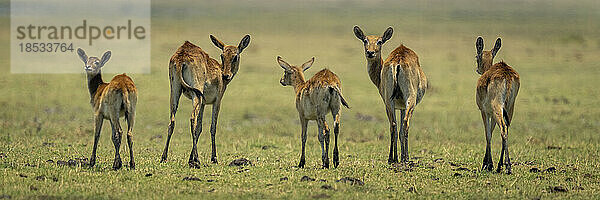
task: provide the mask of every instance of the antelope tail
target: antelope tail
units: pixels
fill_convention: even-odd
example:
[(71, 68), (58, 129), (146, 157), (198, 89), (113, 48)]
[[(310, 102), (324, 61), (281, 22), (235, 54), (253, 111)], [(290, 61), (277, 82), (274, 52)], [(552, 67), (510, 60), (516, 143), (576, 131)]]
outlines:
[(335, 91), (339, 96), (341, 100), (342, 105), (349, 109), (350, 109), (350, 108), (347, 102), (343, 96), (339, 87), (337, 86), (333, 87), (331, 87), (331, 90)]
[(185, 62), (177, 62), (176, 65), (176, 71), (177, 75), (185, 89), (190, 90), (194, 92), (198, 98), (202, 98), (203, 97), (203, 93), (199, 90), (196, 88), (192, 87), (186, 82), (185, 81), (183, 77), (183, 70), (187, 67)]

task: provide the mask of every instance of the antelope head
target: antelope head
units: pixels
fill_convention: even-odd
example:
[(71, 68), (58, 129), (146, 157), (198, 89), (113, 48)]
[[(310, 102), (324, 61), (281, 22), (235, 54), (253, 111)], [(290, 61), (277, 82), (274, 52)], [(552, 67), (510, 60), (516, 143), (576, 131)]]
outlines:
[(477, 67), (476, 72), (481, 75), (491, 67), (493, 63), (493, 60), (499, 50), (501, 46), (501, 38), (497, 38), (497, 39), (494, 46), (492, 50), (488, 51), (483, 51), (483, 39), (482, 37), (478, 37), (476, 41), (476, 48), (477, 56), (476, 54)]
[(88, 57), (83, 49), (79, 48), (78, 48), (77, 52), (81, 60), (83, 61), (85, 70), (88, 75), (95, 75), (99, 73), (100, 73), (102, 67), (107, 63), (111, 56), (111, 51), (106, 51), (103, 55), (101, 59), (97, 57)]
[(301, 83), (305, 81), (305, 80), (303, 72), (310, 68), (314, 62), (314, 57), (312, 58), (308, 61), (300, 66), (301, 67), (291, 65), (285, 61), (279, 56), (277, 58), (278, 63), (284, 70), (284, 75), (280, 80), (281, 85), (286, 86), (290, 86), (290, 85), (295, 87), (298, 83)]
[(222, 77), (225, 82), (231, 81), (239, 69), (240, 55), (245, 48), (249, 45), (250, 39), (250, 35), (245, 35), (240, 42), (238, 46), (226, 45), (214, 36), (210, 35), (211, 40), (216, 47), (222, 50), (222, 52), (220, 56), (221, 60), (222, 73)]
[(382, 45), (392, 37), (393, 33), (393, 29), (392, 27), (388, 27), (386, 31), (384, 32), (382, 36), (373, 35), (365, 36), (363, 32), (358, 26), (354, 26), (354, 33), (357, 38), (363, 42), (365, 51), (365, 56), (366, 56), (368, 60), (377, 58), (381, 58), (381, 51)]

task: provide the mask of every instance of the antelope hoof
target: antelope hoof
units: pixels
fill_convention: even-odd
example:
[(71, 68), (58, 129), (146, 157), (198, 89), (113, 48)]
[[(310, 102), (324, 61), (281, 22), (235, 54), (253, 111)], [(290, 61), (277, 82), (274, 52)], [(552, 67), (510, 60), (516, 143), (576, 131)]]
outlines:
[(337, 168), (339, 164), (339, 158), (338, 154), (334, 154), (333, 157), (333, 162), (334, 168)]
[(327, 160), (323, 160), (323, 167), (322, 165), (323, 169), (328, 169), (329, 167), (329, 161)]
[(189, 167), (191, 168), (200, 169), (201, 167), (200, 163), (197, 161), (192, 161), (188, 162)]
[(388, 164), (394, 164), (398, 163), (398, 160), (396, 160), (398, 159), (388, 158)]
[(166, 163), (167, 161), (167, 154), (166, 153), (162, 153), (164, 154), (162, 155), (160, 163)]
[(305, 164), (305, 160), (301, 160), (298, 165), (298, 168), (304, 168)]
[(199, 159), (198, 159), (197, 155), (192, 155), (194, 154), (190, 155), (190, 157), (188, 163), (192, 163), (195, 162), (199, 163)]
[(132, 160), (130, 163), (130, 169), (133, 170), (135, 169), (135, 164)]
[(482, 170), (493, 171), (493, 164), (489, 163), (484, 163), (482, 167)]
[(410, 162), (409, 161), (409, 157), (407, 156), (402, 156), (401, 158), (401, 162), (406, 163)]
[(212, 157), (211, 160), (212, 163), (214, 164), (218, 164), (217, 157)]
[(91, 159), (93, 160), (90, 160), (87, 166), (88, 168), (92, 168), (95, 164), (95, 159)]
[(122, 167), (122, 163), (120, 158), (116, 158), (114, 161), (113, 165), (113, 169), (116, 170), (120, 169)]

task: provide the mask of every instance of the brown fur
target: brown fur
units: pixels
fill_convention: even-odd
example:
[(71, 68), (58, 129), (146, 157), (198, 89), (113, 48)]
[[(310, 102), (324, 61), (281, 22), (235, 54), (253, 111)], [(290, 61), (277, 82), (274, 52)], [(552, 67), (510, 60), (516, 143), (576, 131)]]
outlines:
[[(503, 164), (507, 166), (507, 173), (511, 173), (511, 165), (508, 150), (507, 140), (508, 134), (508, 129), (511, 124), (512, 118), (514, 111), (514, 104), (520, 85), (520, 78), (518, 73), (511, 67), (502, 61), (493, 65), (491, 65), (496, 54), (501, 46), (501, 42), (500, 38), (497, 39), (495, 47), (490, 51), (483, 51), (483, 40), (480, 36), (476, 41), (477, 55), (477, 73), (482, 74), (478, 80), (476, 90), (476, 101), (481, 113), (485, 129), (487, 145), (486, 146), (486, 152), (483, 163), (483, 169), (492, 170), (493, 166), (491, 155), (491, 135), (497, 123), (500, 128), (502, 140), (502, 149), (497, 171), (500, 172)], [(506, 163), (503, 163), (503, 156), (506, 155)]]
[(233, 78), (238, 70), (240, 59), (240, 55), (250, 42), (250, 36), (246, 35), (242, 40), (238, 46), (225, 45), (215, 37), (211, 35), (210, 38), (214, 45), (222, 50), (221, 58), (222, 64), (212, 58), (199, 47), (187, 41), (179, 47), (171, 58), (169, 64), (169, 73), (171, 90), (170, 97), (170, 120), (166, 144), (161, 158), (161, 162), (166, 162), (167, 158), (169, 144), (175, 124), (175, 118), (181, 94), (192, 100), (193, 110), (190, 120), (193, 141), (193, 145), (189, 161), (190, 167), (200, 167), (197, 152), (197, 141), (199, 136), (202, 131), (202, 119), (205, 105), (212, 105), (211, 134), (211, 146), (212, 150), (211, 161), (217, 163), (215, 138), (216, 132), (216, 125), (220, 108), (220, 104), (228, 84)]
[(400, 108), (401, 122), (400, 126), (402, 134), (400, 134), (401, 146), (401, 161), (408, 161), (408, 129), (413, 110), (423, 97), (428, 85), (427, 79), (423, 71), (420, 66), (417, 54), (406, 46), (401, 45), (391, 52), (385, 61), (382, 60), (381, 53), (382, 45), (392, 37), (393, 30), (390, 26), (381, 37), (373, 35), (365, 36), (361, 29), (355, 25), (354, 30), (356, 37), (364, 43), (365, 52), (369, 76), (373, 84), (377, 87), (382, 98), (386, 106), (386, 111), (390, 125), (391, 138), (390, 151), (388, 163), (394, 163), (398, 162), (397, 149), (397, 126), (395, 110)]
[(403, 68), (407, 68), (413, 66), (418, 65), (418, 57), (416, 53), (407, 47), (402, 44), (400, 46), (393, 50), (385, 61), (386, 65), (391, 65), (391, 66), (400, 64)]
[(133, 82), (133, 80), (124, 73), (114, 77), (109, 83), (103, 83), (99, 85), (97, 90), (94, 94), (93, 98), (91, 100), (92, 105), (95, 110), (99, 111), (101, 104), (107, 102), (106, 99), (113, 98), (115, 97), (107, 97), (109, 96), (130, 94), (135, 95), (137, 94), (137, 90)]
[(305, 81), (303, 72), (312, 66), (314, 58), (305, 63), (300, 67), (291, 65), (284, 61), (279, 56), (277, 60), (281, 67), (285, 69), (284, 77), (279, 82), (285, 86), (293, 86), (295, 90), (296, 102), (296, 107), (298, 111), (302, 128), (302, 152), (299, 167), (304, 167), (305, 161), (305, 148), (307, 124), (309, 120), (316, 120), (319, 128), (319, 141), (322, 147), (322, 160), (324, 168), (329, 168), (329, 162), (328, 152), (329, 144), (329, 129), (326, 122), (325, 117), (328, 113), (332, 113), (334, 122), (334, 126), (335, 142), (333, 154), (333, 163), (336, 168), (339, 163), (339, 158), (337, 140), (339, 132), (340, 118), (340, 108), (342, 104), (349, 109), (349, 107), (341, 92), (341, 83), (338, 77), (328, 69), (324, 69), (318, 72), (309, 80)]
[(127, 139), (130, 157), (130, 168), (134, 169), (135, 165), (132, 146), (133, 144), (133, 129), (135, 118), (135, 110), (137, 102), (137, 90), (132, 79), (125, 74), (116, 75), (108, 84), (102, 80), (101, 69), (110, 58), (111, 52), (107, 51), (101, 59), (94, 57), (89, 57), (82, 49), (78, 49), (77, 52), (81, 59), (85, 64), (85, 69), (87, 73), (88, 85), (90, 96), (90, 102), (94, 112), (95, 124), (95, 133), (93, 150), (89, 165), (94, 167), (96, 159), (96, 151), (99, 138), (104, 119), (108, 119), (111, 123), (113, 133), (112, 138), (115, 149), (115, 158), (113, 164), (113, 169), (117, 169), (121, 168), (121, 160), (119, 151), (123, 131), (120, 125), (119, 118), (124, 117), (128, 123), (127, 134)]
[(512, 68), (503, 61), (495, 64), (487, 70), (486, 70), (484, 74), (479, 77), (477, 84), (477, 91), (483, 96), (487, 90), (488, 86), (490, 82), (507, 80), (507, 84), (506, 88), (512, 88), (512, 84), (515, 83), (520, 84), (520, 78), (518, 73)]

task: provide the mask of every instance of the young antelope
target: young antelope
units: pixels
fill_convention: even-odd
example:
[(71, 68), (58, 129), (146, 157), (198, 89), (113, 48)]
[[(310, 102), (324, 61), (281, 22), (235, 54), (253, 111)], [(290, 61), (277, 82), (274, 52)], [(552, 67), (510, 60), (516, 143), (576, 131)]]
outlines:
[(98, 57), (88, 57), (83, 49), (79, 48), (77, 52), (80, 58), (85, 63), (84, 68), (87, 75), (88, 87), (91, 99), (90, 102), (94, 112), (95, 126), (95, 134), (92, 154), (89, 165), (91, 167), (95, 165), (97, 148), (101, 130), (104, 119), (108, 119), (112, 127), (112, 139), (115, 149), (115, 156), (112, 168), (116, 170), (121, 168), (122, 164), (119, 151), (123, 132), (119, 120), (120, 117), (124, 117), (128, 123), (127, 132), (127, 139), (130, 157), (130, 168), (134, 170), (135, 166), (132, 146), (133, 144), (133, 136), (132, 132), (134, 124), (135, 111), (137, 100), (137, 91), (132, 79), (125, 74), (121, 74), (114, 77), (109, 83), (105, 83), (102, 78), (101, 72), (101, 68), (107, 63), (111, 56), (111, 51), (106, 51), (100, 60)]
[(309, 80), (305, 81), (303, 72), (310, 68), (314, 61), (314, 57), (310, 60), (299, 67), (291, 65), (284, 61), (278, 55), (277, 60), (279, 64), (285, 71), (284, 75), (279, 82), (284, 86), (290, 86), (294, 87), (296, 96), (296, 107), (298, 111), (302, 129), (301, 139), (302, 141), (302, 151), (298, 167), (303, 168), (305, 164), (305, 146), (307, 135), (307, 125), (309, 120), (316, 120), (318, 125), (318, 139), (320, 143), (322, 151), (322, 168), (329, 168), (329, 159), (328, 155), (329, 145), (329, 136), (330, 130), (326, 122), (325, 117), (327, 113), (331, 113), (334, 121), (334, 132), (335, 136), (334, 140), (333, 161), (334, 167), (339, 166), (338, 138), (340, 122), (340, 110), (341, 104), (348, 108), (348, 104), (341, 94), (341, 83), (338, 77), (328, 69), (324, 69), (318, 72)]
[[(484, 125), (486, 136), (486, 152), (483, 161), (483, 168), (489, 171), (493, 171), (493, 164), (491, 154), (491, 137), (494, 129), (497, 123), (501, 131), (502, 143), (502, 148), (497, 170), (497, 172), (501, 172), (503, 164), (506, 165), (507, 174), (511, 174), (511, 164), (509, 154), (507, 141), (508, 135), (508, 129), (512, 121), (515, 100), (520, 86), (520, 81), (519, 74), (511, 67), (502, 61), (493, 65), (493, 60), (501, 46), (501, 39), (497, 38), (494, 48), (490, 51), (483, 51), (483, 37), (478, 37), (476, 41), (476, 47), (477, 53), (476, 57), (477, 63), (477, 67), (476, 72), (481, 75), (477, 82), (476, 101), (481, 113)], [(502, 163), (505, 155), (506, 163)]]

